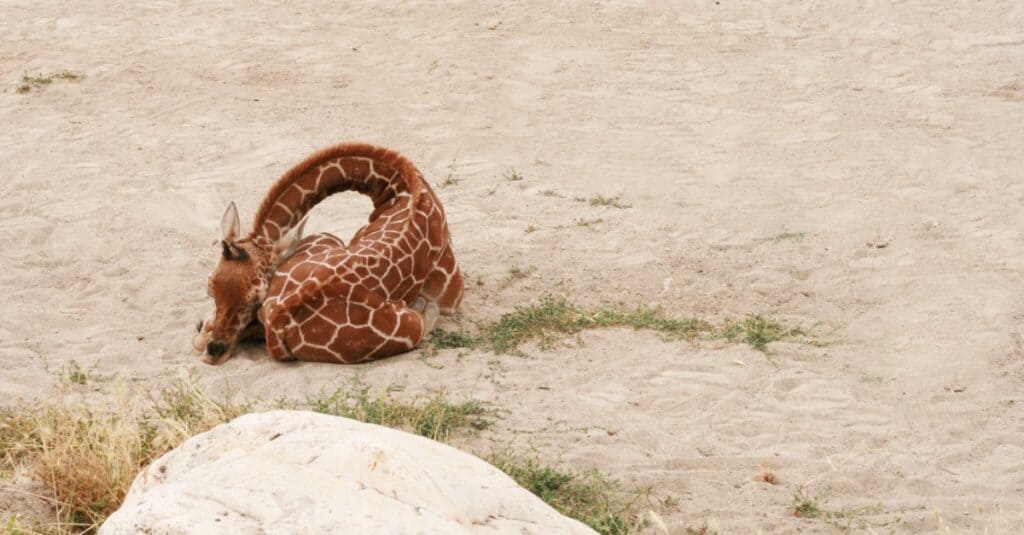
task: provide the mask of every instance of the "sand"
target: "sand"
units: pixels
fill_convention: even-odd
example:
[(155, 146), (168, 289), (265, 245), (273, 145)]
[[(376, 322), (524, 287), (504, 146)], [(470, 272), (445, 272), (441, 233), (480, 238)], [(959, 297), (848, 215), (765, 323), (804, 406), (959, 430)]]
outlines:
[[(505, 411), (501, 421), (467, 446), (484, 451), (509, 444), (576, 468), (598, 467), (629, 485), (648, 485), (671, 506), (657, 509), (674, 534), (707, 522), (724, 532), (824, 532), (836, 526), (791, 514), (796, 489), (828, 493), (824, 506), (833, 511), (879, 505), (861, 529), (902, 532), (1018, 532), (1024, 528), (1024, 348), (1022, 290), (1024, 263), (1024, 3), (906, 2), (714, 2), (505, 7), (478, 3), (304, 3), (303, 7), (235, 2), (110, 6), (102, 2), (25, 2), (0, 5), (3, 90), (0, 94), (0, 393), (7, 404), (51, 399), (60, 391), (99, 403), (109, 398), (109, 379), (61, 386), (63, 371), (74, 361), (89, 374), (160, 385), (190, 372), (211, 389), (267, 398), (305, 396), (358, 378), (373, 386), (401, 385), (410, 398), (443, 388), (455, 399), (477, 398)], [(667, 341), (655, 334), (615, 329), (587, 332), (548, 351), (527, 347), (528, 358), (448, 350), (430, 359), (416, 352), (365, 366), (279, 365), (254, 346), (219, 367), (203, 365), (189, 347), (193, 325), (210, 307), (203, 284), (218, 255), (213, 242), (223, 208), (234, 199), (246, 225), (266, 189), (279, 174), (317, 148), (350, 139), (397, 148), (420, 166), (446, 206), (458, 258), (470, 281), (463, 312), (468, 321), (486, 321), (552, 292), (585, 304), (656, 305), (679, 317), (727, 318), (758, 312), (801, 327), (824, 343), (775, 342), (767, 356), (743, 344)], [(308, 229), (348, 236), (366, 219), (370, 202), (355, 195), (330, 199), (315, 210)], [(68, 69), (85, 76), (18, 93), (20, 76)], [(618, 195), (624, 209), (573, 200)], [(507, 280), (512, 266), (536, 269), (525, 279)], [(779, 484), (754, 481), (767, 468)]]

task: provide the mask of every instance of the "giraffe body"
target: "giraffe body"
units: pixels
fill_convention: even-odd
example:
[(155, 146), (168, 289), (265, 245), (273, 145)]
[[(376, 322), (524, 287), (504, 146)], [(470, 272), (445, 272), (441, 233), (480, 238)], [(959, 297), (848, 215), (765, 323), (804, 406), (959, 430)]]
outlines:
[[(268, 352), (274, 359), (353, 363), (400, 353), (416, 347), (430, 328), (437, 313), (453, 313), (461, 302), (464, 283), (454, 255), (442, 205), (420, 173), (407, 159), (390, 150), (360, 144), (344, 144), (319, 151), (286, 173), (270, 190), (255, 218), (252, 232), (245, 238), (232, 241), (230, 215), (225, 213), (223, 257), (211, 280), (211, 292), (218, 305), (213, 320), (202, 324), (194, 345), (205, 348), (204, 360), (217, 361), (221, 342), (227, 351), (254, 319), (262, 323)], [(303, 219), (311, 208), (331, 194), (351, 190), (368, 195), (375, 204), (367, 225), (357, 231), (348, 245), (330, 234), (319, 234), (297, 241)], [(221, 310), (243, 309), (232, 322), (224, 320)], [(234, 273), (243, 261), (254, 265), (254, 273)], [(238, 291), (248, 277), (256, 291)], [(289, 249), (275, 257), (274, 251)]]

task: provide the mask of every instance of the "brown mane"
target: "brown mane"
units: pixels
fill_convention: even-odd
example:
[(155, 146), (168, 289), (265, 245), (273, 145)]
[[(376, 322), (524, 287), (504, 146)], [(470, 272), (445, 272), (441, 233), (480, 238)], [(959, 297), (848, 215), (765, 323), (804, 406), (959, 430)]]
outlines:
[(252, 233), (255, 234), (264, 224), (278, 199), (291, 185), (308, 171), (327, 161), (341, 157), (361, 157), (384, 163), (397, 170), (412, 198), (413, 207), (418, 202), (422, 189), (419, 172), (412, 162), (397, 152), (386, 148), (364, 143), (341, 143), (315, 152), (283, 174), (272, 186), (264, 198), (253, 220)]

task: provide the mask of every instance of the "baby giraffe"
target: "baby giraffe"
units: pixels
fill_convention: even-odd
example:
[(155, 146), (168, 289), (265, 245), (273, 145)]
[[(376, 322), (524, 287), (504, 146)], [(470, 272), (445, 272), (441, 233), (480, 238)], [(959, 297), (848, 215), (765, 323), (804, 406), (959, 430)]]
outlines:
[[(217, 364), (228, 360), (239, 340), (264, 336), (269, 354), (273, 359), (355, 363), (408, 351), (418, 346), (439, 315), (453, 313), (462, 300), (464, 282), (454, 256), (442, 205), (415, 165), (396, 152), (369, 145), (349, 143), (318, 151), (288, 171), (272, 186), (256, 214), (250, 234), (242, 238), (236, 206), (230, 203), (221, 221), (222, 239), (220, 260), (208, 282), (208, 292), (216, 304), (213, 314), (201, 323), (193, 344), (206, 363)], [(341, 191), (357, 191), (370, 197), (374, 207), (367, 225), (357, 231), (347, 246), (329, 233), (300, 238), (307, 213), (324, 198)]]

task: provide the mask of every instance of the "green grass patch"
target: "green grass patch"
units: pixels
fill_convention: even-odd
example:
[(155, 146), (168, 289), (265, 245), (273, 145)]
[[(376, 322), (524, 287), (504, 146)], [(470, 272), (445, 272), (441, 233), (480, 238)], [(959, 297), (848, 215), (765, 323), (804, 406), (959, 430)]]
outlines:
[(478, 325), (477, 332), (434, 330), (430, 333), (430, 344), (436, 349), (475, 348), (501, 353), (514, 353), (524, 343), (536, 341), (542, 349), (549, 349), (560, 339), (587, 329), (621, 327), (654, 331), (675, 339), (694, 340), (700, 338), (723, 338), (735, 343), (745, 343), (766, 354), (769, 343), (803, 335), (800, 329), (786, 327), (774, 320), (756, 314), (739, 320), (727, 320), (722, 327), (716, 327), (708, 321), (697, 318), (674, 318), (658, 307), (639, 306), (631, 309), (611, 306), (588, 309), (578, 306), (565, 298), (548, 295), (542, 298), (538, 304), (516, 308), (513, 312), (504, 314), (495, 322)]
[(486, 460), (510, 476), (519, 484), (565, 515), (580, 521), (602, 534), (615, 535), (633, 533), (642, 527), (639, 504), (647, 494), (641, 490), (623, 491), (618, 482), (595, 470), (580, 472), (565, 471), (544, 464), (538, 459), (504, 453), (490, 455)]
[(759, 315), (751, 315), (739, 320), (727, 320), (721, 330), (721, 336), (733, 343), (742, 342), (766, 354), (768, 343), (804, 335), (799, 328), (788, 328), (776, 321)]
[(356, 389), (339, 389), (331, 393), (308, 398), (305, 404), (309, 409), (318, 412), (409, 431), (439, 441), (447, 441), (452, 432), (464, 430), (484, 430), (491, 424), (491, 411), (478, 401), (472, 400), (460, 403), (451, 403), (442, 392), (423, 402), (406, 402), (393, 399), (384, 393), (373, 395), (366, 385)]

